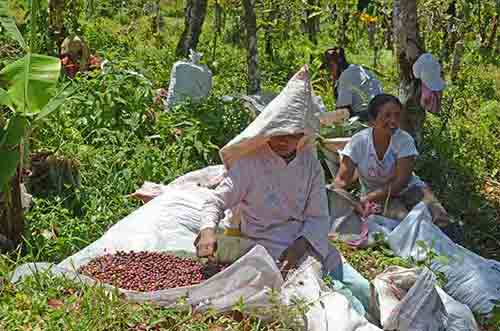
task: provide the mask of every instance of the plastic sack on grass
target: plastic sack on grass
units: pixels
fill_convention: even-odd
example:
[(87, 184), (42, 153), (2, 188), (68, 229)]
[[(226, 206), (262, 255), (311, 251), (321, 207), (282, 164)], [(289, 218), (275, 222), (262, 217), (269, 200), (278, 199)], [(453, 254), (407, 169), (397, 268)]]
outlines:
[[(12, 281), (18, 281), (23, 277), (38, 271), (46, 271), (90, 284), (95, 284), (95, 280), (77, 273), (78, 269), (97, 257), (119, 251), (141, 251), (177, 253), (184, 256), (194, 256), (194, 240), (199, 231), (201, 207), (209, 190), (201, 187), (186, 190), (171, 188), (158, 197), (135, 211), (114, 225), (100, 238), (80, 251), (54, 266), (47, 264), (33, 264), (22, 266), (13, 273)], [(233, 262), (228, 260), (238, 258), (229, 267), (199, 285), (148, 292), (141, 292), (119, 289), (130, 300), (137, 302), (153, 301), (163, 306), (176, 306), (180, 298), (186, 298), (188, 304), (200, 310), (212, 307), (221, 311), (229, 309), (242, 298), (246, 304), (258, 306), (265, 305), (268, 299), (267, 291), (271, 288), (279, 289), (283, 281), (280, 273), (274, 261), (264, 248), (240, 238), (222, 240), (219, 249), (218, 257), (227, 262)], [(225, 245), (229, 251), (224, 254)], [(104, 287), (112, 288), (111, 284)]]
[(305, 314), (304, 322), (306, 331), (374, 331), (380, 329), (367, 321), (365, 317), (357, 312), (354, 307), (360, 305), (353, 296), (350, 300), (341, 293), (328, 288), (321, 278), (321, 266), (319, 262), (312, 257), (308, 257), (293, 274), (288, 277), (282, 288), (281, 294), (283, 302), (287, 304), (296, 304), (301, 300), (307, 304), (308, 308)]
[(436, 278), (432, 271), (426, 268), (420, 269), (408, 269), (394, 266), (389, 268), (373, 280), (371, 284), (372, 296), (372, 315), (380, 316), (380, 321), (384, 330), (413, 331), (439, 330), (454, 331), (470, 331), (477, 330), (477, 325), (470, 309), (454, 300), (436, 286)]
[(192, 187), (196, 186), (203, 187), (212, 188), (218, 185), (222, 180), (226, 170), (223, 165), (217, 165), (213, 166), (210, 166), (194, 171), (188, 173), (184, 175), (179, 177), (167, 185), (167, 187), (186, 187), (190, 186)]
[(252, 115), (256, 116), (260, 114), (264, 109), (278, 94), (271, 92), (264, 92), (260, 94), (248, 95), (241, 96), (241, 99), (245, 108), (249, 110)]
[(197, 102), (208, 95), (212, 87), (212, 73), (206, 65), (199, 64), (199, 61), (202, 55), (201, 53), (197, 53), (190, 49), (190, 61), (178, 61), (173, 65), (166, 101), (166, 105), (167, 109), (171, 107), (175, 104), (183, 101), (189, 97), (192, 101)]
[(145, 181), (141, 187), (134, 192), (131, 196), (135, 196), (148, 199), (147, 200), (154, 199), (169, 189), (174, 187), (178, 188), (201, 187), (212, 188), (219, 184), (222, 179), (225, 172), (225, 169), (223, 165), (216, 165), (214, 166), (210, 166), (190, 172), (184, 175), (179, 177), (167, 185), (146, 181)]
[(424, 260), (428, 251), (432, 248), (438, 255), (445, 256), (447, 261), (436, 259), (431, 263), (430, 268), (435, 272), (442, 272), (447, 277), (447, 282), (443, 289), (456, 300), (466, 305), (474, 311), (480, 314), (489, 314), (494, 307), (496, 301), (500, 300), (500, 262), (486, 259), (456, 244), (450, 239), (436, 226), (432, 222), (432, 218), (425, 204), (420, 202), (388, 237), (388, 242), (392, 250), (398, 255), (404, 258), (412, 258), (418, 261)]
[[(153, 302), (161, 306), (170, 307), (180, 306), (181, 302), (190, 306), (200, 312), (211, 308), (221, 311), (230, 311), (239, 300), (244, 300), (247, 307), (258, 308), (268, 306), (270, 289), (278, 289), (283, 281), (280, 273), (273, 260), (262, 246), (257, 245), (227, 268), (200, 284), (184, 287), (148, 292), (140, 292), (122, 289), (118, 289), (127, 300), (138, 303)], [(37, 272), (46, 272), (54, 276), (58, 276), (90, 285), (98, 284), (96, 280), (76, 272), (72, 269), (67, 269), (58, 265), (52, 265), (45, 263), (32, 263), (17, 268), (11, 280), (16, 282), (27, 276), (31, 275)], [(107, 284), (100, 284), (105, 288), (112, 290), (114, 286)]]

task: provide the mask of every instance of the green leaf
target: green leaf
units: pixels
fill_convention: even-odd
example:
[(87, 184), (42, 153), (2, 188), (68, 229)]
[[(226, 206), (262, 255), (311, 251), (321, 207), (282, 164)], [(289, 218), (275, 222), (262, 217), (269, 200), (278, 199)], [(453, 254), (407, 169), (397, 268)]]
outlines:
[(0, 192), (3, 192), (6, 186), (6, 185), (15, 173), (16, 169), (19, 159), (19, 153), (17, 149), (13, 150), (0, 150), (0, 158), (3, 162), (0, 162)]
[(22, 58), (8, 65), (0, 71), (0, 81), (6, 82), (7, 91), (10, 101), (9, 105), (18, 111), (30, 115), (41, 111), (55, 93), (55, 88), (59, 78), (60, 70), (60, 62), (58, 58), (42, 55), (28, 53)]
[(391, 257), (394, 257), (395, 255), (393, 251), (383, 246), (380, 246), (381, 251), (385, 254), (384, 255)]
[(8, 10), (8, 1), (2, 1), (0, 3), (0, 23), (3, 27), (8, 35), (13, 39), (17, 41), (24, 50), (27, 50), (27, 45), (24, 39), (17, 26), (13, 17), (9, 15)]
[(0, 89), (0, 105), (4, 105), (9, 106), (11, 105), (11, 101), (7, 91), (1, 88)]
[(28, 123), (27, 119), (19, 115), (16, 115), (10, 119), (6, 132), (6, 134), (1, 141), (0, 146), (17, 145), (20, 143), (24, 135), (26, 127), (27, 127)]
[(53, 97), (37, 115), (35, 119), (36, 123), (56, 110), (72, 95), (76, 89), (74, 86), (71, 86), (71, 82), (67, 84), (61, 89), (60, 89), (56, 96)]
[(443, 255), (440, 255), (435, 257), (436, 262), (437, 262), (444, 265), (448, 265), (449, 263), (449, 259), (448, 257)]
[(323, 14), (323, 11), (319, 11), (317, 12), (312, 13), (306, 18), (308, 19), (315, 18), (313, 17), (319, 16)]
[(416, 243), (417, 246), (425, 250), (428, 250), (429, 248), (425, 241), (421, 240), (417, 240)]

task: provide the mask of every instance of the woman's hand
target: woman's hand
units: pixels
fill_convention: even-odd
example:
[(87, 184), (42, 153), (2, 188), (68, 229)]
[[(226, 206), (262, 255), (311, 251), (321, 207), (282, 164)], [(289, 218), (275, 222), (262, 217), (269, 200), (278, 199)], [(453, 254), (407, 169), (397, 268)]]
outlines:
[(210, 259), (214, 258), (217, 247), (217, 241), (215, 231), (216, 230), (209, 228), (202, 230), (198, 236), (195, 240), (194, 244), (196, 248), (196, 253), (198, 257), (206, 257)]
[(446, 211), (442, 205), (440, 203), (436, 202), (430, 202), (432, 203), (428, 204), (432, 217), (434, 225), (435, 224), (439, 227), (444, 227), (448, 225), (449, 223), (449, 217)]
[(289, 271), (296, 269), (299, 261), (305, 254), (309, 245), (308, 241), (302, 237), (298, 239), (284, 251), (279, 259), (281, 266), (280, 270), (284, 278), (285, 278)]
[(382, 212), (381, 208), (379, 204), (370, 199), (369, 195), (368, 195), (361, 198), (359, 203), (357, 203), (354, 207), (355, 212), (361, 217), (365, 218), (366, 217), (373, 214), (378, 214)]

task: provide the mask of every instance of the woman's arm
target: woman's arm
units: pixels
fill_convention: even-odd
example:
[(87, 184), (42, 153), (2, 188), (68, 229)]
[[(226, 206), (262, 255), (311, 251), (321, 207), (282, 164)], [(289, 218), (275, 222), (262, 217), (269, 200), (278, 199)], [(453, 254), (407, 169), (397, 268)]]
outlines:
[(354, 175), (356, 167), (355, 163), (352, 160), (349, 156), (343, 155), (341, 159), (340, 166), (339, 170), (334, 182), (334, 187), (337, 189), (347, 189), (351, 185), (354, 180)]
[(401, 158), (396, 161), (396, 166), (395, 175), (387, 187), (373, 191), (365, 196), (361, 201), (384, 202), (388, 195), (392, 196), (396, 196), (400, 194), (403, 189), (407, 187), (409, 181), (412, 175), (415, 162), (415, 156), (409, 156)]
[(199, 257), (209, 257), (214, 255), (216, 248), (216, 237), (215, 235), (218, 224), (223, 215), (225, 210), (232, 208), (242, 201), (247, 191), (248, 186), (250, 182), (248, 174), (243, 175), (242, 172), (243, 171), (241, 162), (236, 162), (222, 181), (215, 189), (207, 193), (209, 197), (203, 205), (201, 209), (202, 211), (200, 228), (200, 232), (194, 243)]

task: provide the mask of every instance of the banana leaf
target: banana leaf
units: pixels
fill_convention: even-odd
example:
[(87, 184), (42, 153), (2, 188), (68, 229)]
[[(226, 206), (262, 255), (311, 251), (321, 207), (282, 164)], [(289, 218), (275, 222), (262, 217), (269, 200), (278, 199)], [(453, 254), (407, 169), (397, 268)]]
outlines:
[(0, 162), (0, 193), (4, 191), (10, 179), (14, 176), (20, 156), (18, 149), (10, 150), (4, 150), (0, 149), (0, 158), (3, 162)]
[(27, 118), (17, 115), (10, 119), (7, 128), (6, 133), (0, 141), (0, 148), (10, 148), (19, 144), (24, 136), (28, 123)]
[(8, 106), (15, 111), (20, 112), (26, 115), (32, 115), (37, 113), (43, 109), (54, 95), (56, 91), (56, 85), (59, 78), (61, 67), (60, 62), (58, 58), (42, 55), (28, 53), (22, 58), (8, 65), (0, 71), (0, 85), (6, 89), (8, 98), (4, 97), (2, 91), (0, 91), (0, 102)]

